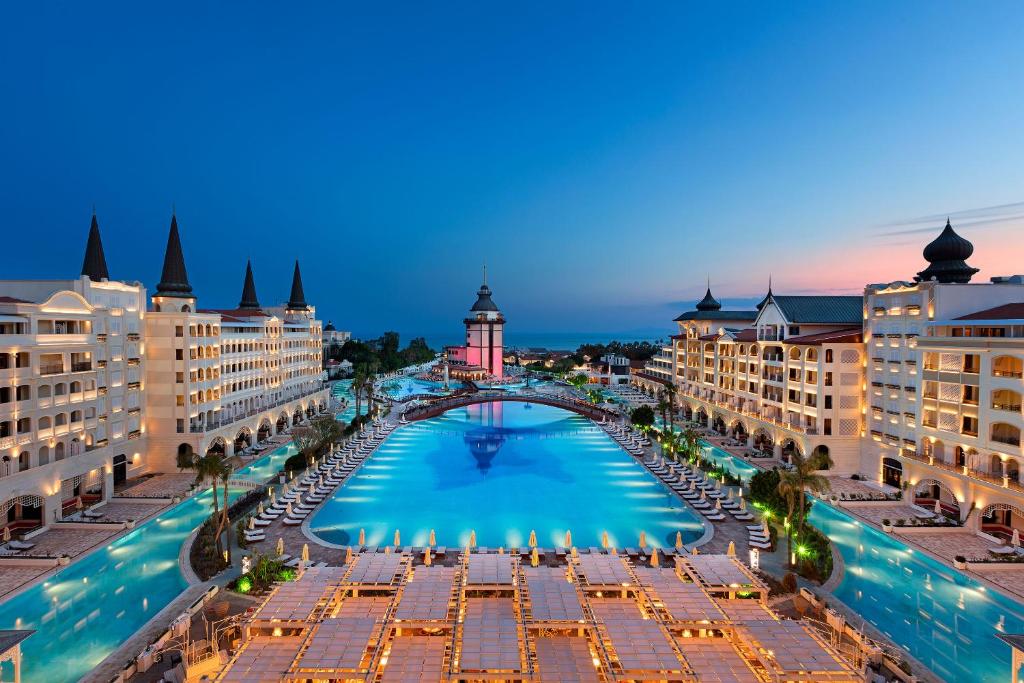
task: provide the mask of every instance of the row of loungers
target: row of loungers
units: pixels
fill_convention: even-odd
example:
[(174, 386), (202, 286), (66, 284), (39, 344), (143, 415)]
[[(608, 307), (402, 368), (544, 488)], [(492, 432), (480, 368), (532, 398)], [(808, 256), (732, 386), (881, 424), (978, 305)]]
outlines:
[(625, 428), (619, 425), (612, 423), (600, 425), (608, 435), (612, 437), (616, 442), (632, 455), (639, 457), (643, 456), (646, 448), (650, 447), (651, 443), (646, 436), (637, 435), (635, 431), (630, 428)]
[(309, 472), (253, 520), (256, 529), (246, 530), (246, 541), (257, 542), (267, 539), (261, 527), (266, 527), (283, 515), (283, 524), (291, 526), (301, 525), (305, 519), (331, 493), (351, 475), (394, 429), (394, 425), (383, 425), (376, 428), (370, 436), (354, 438), (339, 451), (330, 456), (317, 468)]

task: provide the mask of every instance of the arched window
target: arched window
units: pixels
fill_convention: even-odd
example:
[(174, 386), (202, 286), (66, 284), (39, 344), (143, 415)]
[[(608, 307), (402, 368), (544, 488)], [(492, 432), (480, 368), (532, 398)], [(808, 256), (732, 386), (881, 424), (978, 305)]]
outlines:
[(1016, 446), (1020, 446), (1020, 429), (1016, 426), (1005, 423), (1001, 423), (997, 422), (992, 424), (991, 429), (991, 440), (1000, 443)]
[(48, 464), (49, 460), (49, 447), (45, 446), (40, 447), (38, 453), (38, 463), (40, 466)]
[(795, 361), (800, 360), (801, 353), (799, 348), (794, 347), (790, 349), (789, 355), (789, 359)]
[(79, 381), (72, 381), (70, 384), (70, 394), (82, 393), (82, 383)]
[(54, 388), (54, 396), (62, 396), (66, 395), (66, 388), (67, 390), (66, 384), (62, 383), (57, 383)]
[(1024, 374), (1024, 360), (1011, 356), (998, 356), (993, 359), (992, 366), (992, 375), (998, 377), (1002, 377), (1021, 378)]
[(828, 363), (832, 363), (833, 361), (833, 350), (831, 349), (826, 349), (825, 352), (825, 362)]
[(38, 429), (41, 430), (47, 429), (52, 426), (52, 422), (51, 418), (47, 416), (39, 417), (38, 424)]
[(54, 422), (55, 426), (62, 426), (67, 425), (67, 414), (61, 413), (54, 416)]
[(1020, 413), (1022, 404), (1022, 398), (1019, 392), (1009, 389), (999, 389), (992, 392), (991, 408), (998, 410)]
[(65, 455), (65, 444), (62, 442), (58, 442), (56, 445), (54, 450), (55, 454), (55, 461), (60, 461), (64, 459)]
[(52, 393), (51, 387), (48, 385), (40, 385), (37, 389), (37, 395), (39, 399), (51, 397)]
[(806, 360), (812, 362), (816, 362), (819, 356), (817, 348), (813, 346), (807, 349), (806, 356)]
[(18, 470), (23, 471), (28, 470), (31, 466), (29, 453), (26, 451), (24, 451), (19, 454), (18, 461)]
[(72, 423), (81, 422), (83, 418), (82, 411), (78, 410), (73, 410), (70, 415), (70, 420)]

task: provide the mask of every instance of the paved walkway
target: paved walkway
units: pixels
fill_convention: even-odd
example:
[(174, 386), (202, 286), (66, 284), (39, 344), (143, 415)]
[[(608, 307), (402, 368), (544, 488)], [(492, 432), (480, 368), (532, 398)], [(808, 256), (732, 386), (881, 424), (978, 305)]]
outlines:
[(144, 478), (138, 483), (118, 491), (114, 497), (171, 498), (175, 496), (182, 496), (186, 494), (195, 482), (195, 473), (165, 473)]

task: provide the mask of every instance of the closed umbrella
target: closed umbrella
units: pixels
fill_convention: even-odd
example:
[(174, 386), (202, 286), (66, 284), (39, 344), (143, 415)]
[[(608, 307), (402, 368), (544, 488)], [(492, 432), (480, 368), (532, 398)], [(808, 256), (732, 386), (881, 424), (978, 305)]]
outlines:
[(435, 532), (432, 528), (430, 531), (428, 544), (431, 548), (432, 547), (437, 544), (436, 543)]
[(344, 562), (346, 564), (350, 564), (353, 559), (353, 554), (351, 546), (346, 546), (346, 550)]
[(283, 538), (279, 537), (276, 547), (276, 553), (278, 557), (284, 554), (284, 545)]
[(647, 544), (646, 540), (646, 536), (644, 531), (640, 531), (639, 541), (639, 545), (641, 548), (645, 548)]
[(699, 551), (697, 547), (695, 545), (691, 550), (691, 554), (695, 556), (698, 555), (699, 555)]
[(362, 546), (363, 545), (365, 545), (366, 541), (365, 531), (362, 527), (359, 532), (358, 539), (358, 544)]
[(432, 561), (431, 554), (431, 550), (429, 546), (424, 550), (424, 566), (431, 566)]
[(762, 525), (762, 529), (763, 533), (765, 536), (769, 536), (770, 534), (769, 526), (767, 520), (763, 520)]
[(602, 547), (606, 549), (609, 547), (609, 539), (607, 531), (602, 531), (601, 543)]
[(276, 498), (273, 489), (271, 489), (269, 496), (271, 505), (272, 505), (276, 504)]
[(675, 546), (676, 550), (681, 550), (683, 547), (683, 543), (680, 531), (677, 531), (675, 542)]
[(303, 564), (309, 563), (309, 550), (308, 543), (303, 545), (301, 553), (301, 560)]
[(654, 549), (651, 555), (651, 559), (650, 563), (651, 567), (659, 567), (659, 560), (658, 553), (657, 549)]
[(716, 502), (715, 506), (716, 510), (721, 510), (722, 508), (722, 504), (721, 499), (717, 499)]
[(400, 533), (398, 529), (396, 529), (394, 535), (394, 544), (396, 548), (397, 549), (400, 545)]
[(528, 543), (529, 547), (534, 548), (537, 546), (537, 541), (536, 534), (535, 530), (531, 530)]
[(565, 547), (570, 547), (572, 546), (572, 542), (571, 531), (567, 530), (565, 536)]
[(736, 549), (734, 541), (730, 541), (727, 551), (727, 556), (734, 557), (736, 556)]
[(292, 509), (291, 502), (286, 503), (286, 516), (292, 516)]
[(531, 567), (539, 567), (539, 554), (537, 548), (534, 546), (531, 555)]
[(468, 544), (470, 548), (476, 547), (476, 537), (475, 530), (471, 530), (470, 536), (469, 539), (469, 544)]
[(942, 514), (942, 509), (940, 500), (936, 500), (934, 504), (934, 512), (937, 516)]
[(254, 530), (256, 525), (255, 524), (255, 517), (250, 516), (249, 518), (248, 525), (248, 529), (250, 530)]
[(264, 514), (264, 507), (262, 501), (260, 501), (258, 505), (258, 507), (257, 514), (261, 516)]
[(745, 512), (746, 508), (746, 499), (742, 497), (741, 496), (740, 503), (740, 510)]
[(11, 533), (10, 528), (5, 526), (3, 530), (3, 540), (5, 543), (11, 541)]

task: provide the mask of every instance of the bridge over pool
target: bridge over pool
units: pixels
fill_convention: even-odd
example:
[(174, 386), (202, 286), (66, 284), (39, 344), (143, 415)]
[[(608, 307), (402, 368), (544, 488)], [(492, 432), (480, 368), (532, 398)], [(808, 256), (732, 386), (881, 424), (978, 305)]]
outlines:
[(485, 390), (437, 399), (409, 408), (403, 413), (407, 421), (416, 421), (435, 417), (449, 410), (470, 405), (500, 401), (505, 402), (517, 402), (546, 405), (568, 410), (599, 422), (608, 419), (616, 419), (616, 415), (587, 401), (544, 394), (523, 394)]

